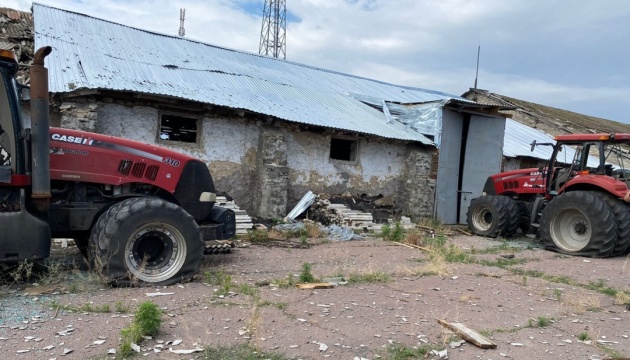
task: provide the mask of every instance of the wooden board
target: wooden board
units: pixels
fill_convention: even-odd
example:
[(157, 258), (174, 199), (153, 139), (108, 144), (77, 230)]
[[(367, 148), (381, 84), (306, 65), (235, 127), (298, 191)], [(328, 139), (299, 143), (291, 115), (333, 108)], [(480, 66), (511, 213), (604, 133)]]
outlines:
[(296, 287), (300, 289), (325, 289), (332, 288), (335, 286), (329, 283), (304, 283), (302, 284), (296, 284)]
[(449, 323), (441, 319), (437, 319), (438, 323), (454, 332), (463, 339), (481, 348), (486, 349), (496, 349), (497, 345), (492, 342), (488, 339), (474, 330), (467, 328), (464, 324), (460, 323)]

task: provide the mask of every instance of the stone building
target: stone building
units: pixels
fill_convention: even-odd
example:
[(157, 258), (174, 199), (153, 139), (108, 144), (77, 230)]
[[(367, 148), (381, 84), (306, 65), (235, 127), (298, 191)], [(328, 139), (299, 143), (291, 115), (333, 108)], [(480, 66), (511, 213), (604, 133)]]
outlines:
[(389, 194), (405, 214), (415, 218), (435, 217), (446, 223), (463, 222), (470, 199), (479, 194), (488, 175), (500, 170), (505, 119), (494, 105), (480, 105), (461, 97), (424, 89), (396, 85), (215, 46), (184, 38), (154, 33), (35, 3), (33, 7), (35, 47), (50, 45), (54, 49), (48, 59), (53, 125), (107, 134), (159, 145), (200, 158), (208, 164), (218, 190), (227, 193), (251, 215), (268, 218), (284, 216), (308, 190), (322, 194)]

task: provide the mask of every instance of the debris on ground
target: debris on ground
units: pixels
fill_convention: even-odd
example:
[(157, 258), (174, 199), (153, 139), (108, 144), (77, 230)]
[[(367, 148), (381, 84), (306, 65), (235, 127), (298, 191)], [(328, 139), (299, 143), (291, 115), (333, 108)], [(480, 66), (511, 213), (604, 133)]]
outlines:
[(299, 289), (327, 289), (334, 288), (334, 285), (326, 282), (327, 283), (306, 283), (296, 284), (295, 286)]
[[(343, 241), (356, 240), (363, 240), (362, 236), (355, 234), (354, 230), (350, 228), (336, 225), (324, 226), (320, 224), (314, 224), (319, 227), (319, 231), (326, 235), (329, 240)], [(284, 233), (298, 234), (306, 230), (306, 226), (304, 222), (296, 222), (292, 223), (275, 225), (272, 229), (279, 232)]]
[(483, 349), (496, 349), (497, 345), (492, 342), (488, 339), (474, 330), (470, 329), (461, 323), (449, 323), (444, 320), (438, 319), (438, 323), (454, 332), (456, 334), (461, 337), (465, 340)]

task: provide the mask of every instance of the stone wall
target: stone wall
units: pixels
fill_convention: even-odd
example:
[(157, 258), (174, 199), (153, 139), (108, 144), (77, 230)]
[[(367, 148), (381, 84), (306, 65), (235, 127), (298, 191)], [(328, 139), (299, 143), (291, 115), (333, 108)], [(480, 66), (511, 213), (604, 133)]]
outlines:
[(341, 136), (326, 130), (308, 131), (284, 122), (252, 121), (239, 116), (229, 115), (222, 116), (208, 111), (200, 115), (200, 141), (196, 144), (158, 140), (159, 112), (155, 107), (101, 102), (96, 103), (62, 103), (61, 122), (62, 127), (72, 127), (159, 145), (200, 159), (208, 164), (218, 191), (227, 193), (232, 196), (240, 207), (246, 209), (250, 215), (268, 218), (281, 217), (291, 210), (308, 190), (321, 194), (343, 194), (392, 195), (408, 216), (431, 216), (433, 209), (437, 161), (434, 148), (410, 144), (406, 142), (366, 136), (346, 138), (358, 140), (357, 161), (342, 161), (330, 159), (331, 138)]

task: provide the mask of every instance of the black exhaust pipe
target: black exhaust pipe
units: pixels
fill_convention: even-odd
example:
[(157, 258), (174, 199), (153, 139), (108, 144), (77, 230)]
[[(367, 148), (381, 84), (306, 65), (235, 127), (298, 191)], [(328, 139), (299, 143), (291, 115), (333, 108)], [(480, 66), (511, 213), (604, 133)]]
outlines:
[(48, 80), (48, 71), (44, 64), (44, 58), (51, 53), (52, 49), (49, 45), (36, 50), (33, 63), (30, 67), (31, 85), (30, 91), (31, 99), (31, 141), (32, 163), (32, 197), (36, 208), (40, 211), (47, 211), (50, 202), (51, 194), (50, 182), (49, 139), (49, 103)]

